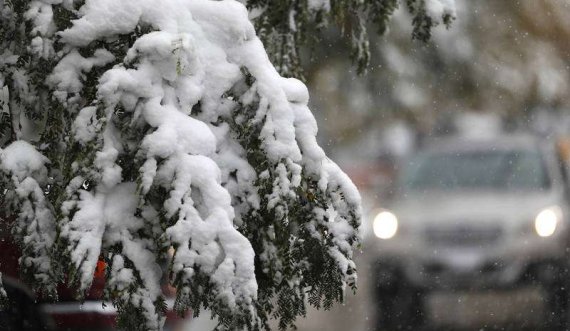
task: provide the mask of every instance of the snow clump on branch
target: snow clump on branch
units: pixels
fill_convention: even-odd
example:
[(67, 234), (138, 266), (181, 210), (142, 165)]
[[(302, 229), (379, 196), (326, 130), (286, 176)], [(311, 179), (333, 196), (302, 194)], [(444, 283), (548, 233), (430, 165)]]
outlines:
[[(10, 200), (18, 205), (19, 218), (18, 229), (40, 224), (33, 230), (15, 232), (42, 260), (22, 263), (24, 268), (33, 267), (42, 284), (53, 286), (66, 272), (81, 294), (89, 290), (97, 263), (102, 257), (108, 264), (105, 295), (118, 307), (120, 325), (128, 329), (160, 330), (164, 321), (165, 303), (160, 286), (165, 277), (177, 290), (175, 309), (180, 312), (190, 308), (197, 314), (201, 308), (210, 308), (224, 329), (267, 329), (270, 316), (279, 317), (282, 329), (290, 325), (298, 315), (304, 315), (307, 296), (311, 305), (328, 307), (343, 297), (346, 286), (355, 287), (356, 275), (351, 252), (359, 240), (360, 196), (351, 181), (325, 154), (316, 142), (317, 124), (308, 107), (308, 90), (299, 80), (282, 78), (272, 65), (243, 5), (233, 0), (162, 0), (158, 6), (155, 0), (87, 0), (81, 6), (75, 1), (35, 0), (5, 10), (23, 11), (32, 28), (15, 39), (35, 45), (27, 49), (4, 43), (2, 61), (13, 55), (31, 57), (29, 64), (11, 61), (7, 76), (0, 79), (0, 86), (11, 90), (10, 117), (15, 138), (8, 138), (1, 152), (2, 181), (12, 175), (13, 186), (8, 187)], [(62, 256), (67, 263), (64, 271), (44, 269)], [(20, 111), (27, 100), (40, 109), (40, 116)], [(35, 131), (30, 134), (19, 131), (23, 122)]]

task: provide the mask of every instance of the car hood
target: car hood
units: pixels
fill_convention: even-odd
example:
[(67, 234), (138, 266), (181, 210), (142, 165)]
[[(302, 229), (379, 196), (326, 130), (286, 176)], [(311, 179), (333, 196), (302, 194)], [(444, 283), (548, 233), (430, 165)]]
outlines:
[(481, 225), (502, 223), (520, 224), (525, 221), (531, 222), (538, 213), (544, 208), (561, 203), (561, 195), (554, 192), (462, 192), (455, 191), (450, 192), (430, 192), (409, 194), (387, 204), (387, 208), (395, 213), (401, 222), (415, 226), (420, 225), (449, 225), (467, 222), (471, 223), (475, 222)]

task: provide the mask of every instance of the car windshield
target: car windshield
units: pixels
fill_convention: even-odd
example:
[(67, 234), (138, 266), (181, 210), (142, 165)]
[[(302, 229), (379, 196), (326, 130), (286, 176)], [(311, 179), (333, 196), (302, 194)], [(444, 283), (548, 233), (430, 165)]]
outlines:
[(550, 181), (540, 152), (528, 150), (506, 151), (491, 150), (492, 151), (442, 152), (426, 152), (420, 154), (410, 162), (408, 167), (403, 176), (403, 186), (405, 190), (456, 190), (460, 189), (503, 190), (537, 190), (550, 188)]

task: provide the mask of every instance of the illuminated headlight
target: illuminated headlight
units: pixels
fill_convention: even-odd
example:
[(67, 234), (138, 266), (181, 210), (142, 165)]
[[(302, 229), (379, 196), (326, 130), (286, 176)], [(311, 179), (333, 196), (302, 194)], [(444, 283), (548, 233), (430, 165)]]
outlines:
[(373, 229), (374, 233), (378, 238), (383, 239), (389, 239), (395, 236), (397, 232), (398, 228), (398, 221), (396, 216), (392, 213), (388, 211), (380, 211), (375, 217), (373, 223)]
[(534, 225), (536, 233), (541, 237), (549, 237), (553, 235), (562, 217), (562, 213), (561, 209), (557, 206), (553, 206), (542, 210), (538, 214), (535, 219)]

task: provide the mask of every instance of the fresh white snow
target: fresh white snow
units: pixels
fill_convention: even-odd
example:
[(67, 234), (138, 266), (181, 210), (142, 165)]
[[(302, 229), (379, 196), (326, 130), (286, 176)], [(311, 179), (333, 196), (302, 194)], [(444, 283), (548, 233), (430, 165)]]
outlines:
[[(260, 104), (253, 117), (261, 126), (261, 148), (272, 166), (276, 179), (268, 196), (269, 208), (278, 210), (283, 199), (299, 199), (295, 190), (301, 185), (301, 174), (318, 179), (318, 189), (330, 196), (327, 209), (315, 208), (313, 220), (307, 220), (309, 228), (315, 229), (317, 224), (327, 227), (333, 238), (330, 254), (336, 261), (348, 284), (354, 281), (351, 240), (358, 231), (349, 221), (360, 218), (360, 195), (349, 179), (316, 143), (317, 124), (307, 105), (309, 97), (306, 85), (295, 79), (281, 77), (273, 67), (241, 3), (231, 0), (162, 0), (159, 5), (153, 0), (87, 0), (70, 28), (56, 33), (51, 5), (62, 3), (57, 0), (34, 0), (27, 15), (34, 27), (33, 52), (39, 56), (55, 56), (49, 39), (57, 33), (63, 46), (58, 64), (46, 80), (55, 98), (73, 114), (72, 136), (81, 146), (98, 148), (91, 163), (82, 159), (73, 163), (74, 177), (66, 187), (66, 200), (61, 205), (61, 236), (70, 242), (69, 255), (77, 270), (80, 290), (88, 290), (102, 249), (119, 246), (121, 251), (112, 258), (108, 286), (119, 291), (140, 280), (144, 286), (121, 299), (143, 309), (149, 328), (158, 330), (162, 325), (153, 303), (160, 297), (161, 271), (157, 264), (155, 242), (137, 237), (137, 231), (150, 226), (167, 245), (175, 248), (172, 270), (188, 286), (198, 270), (216, 286), (217, 300), (230, 310), (242, 309), (254, 315), (258, 287), (254, 272), (254, 251), (249, 241), (236, 228), (244, 221), (240, 218), (246, 211), (260, 209), (260, 198), (255, 182), (269, 172), (257, 174), (228, 123), (236, 102), (248, 103), (257, 97)], [(15, 178), (16, 191), (24, 199), (32, 199), (22, 208), (22, 221), (35, 222), (47, 229), (42, 238), (30, 238), (47, 250), (53, 243), (54, 220), (38, 182), (47, 180), (46, 158), (29, 142), (19, 139), (0, 151), (0, 170)], [(136, 147), (136, 158), (141, 161), (139, 183), (127, 180), (118, 159), (132, 144), (112, 121), (118, 108), (140, 126), (150, 128)], [(78, 51), (96, 41), (107, 42), (134, 31), (140, 25), (153, 30), (139, 37), (121, 60), (103, 46), (86, 58)], [(166, 218), (176, 218), (164, 231), (160, 229), (159, 211), (145, 201), (152, 188), (163, 188), (167, 193), (162, 207)], [(87, 73), (113, 63), (98, 79), (96, 99), (85, 105), (81, 95)], [(244, 77), (242, 69), (246, 69), (256, 81), (239, 100), (230, 100), (224, 94)], [(331, 5), (327, 1), (311, 1), (311, 6), (326, 9)], [(23, 72), (20, 79), (22, 90), (31, 83)], [(200, 113), (190, 113), (199, 103)], [(181, 296), (191, 295), (183, 289)]]

